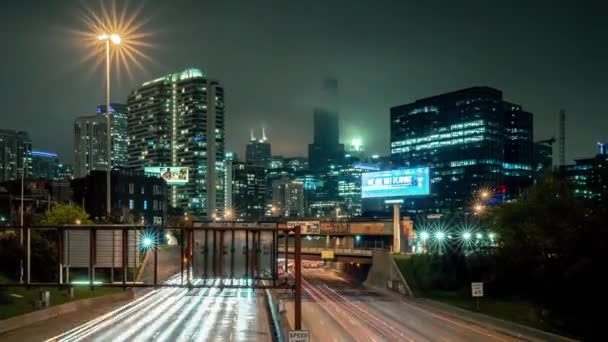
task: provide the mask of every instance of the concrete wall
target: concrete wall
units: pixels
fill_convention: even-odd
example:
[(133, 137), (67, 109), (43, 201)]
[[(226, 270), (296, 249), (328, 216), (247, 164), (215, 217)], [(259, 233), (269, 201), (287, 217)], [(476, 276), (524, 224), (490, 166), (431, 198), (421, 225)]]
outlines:
[(372, 259), (372, 265), (364, 284), (367, 286), (393, 290), (404, 295), (412, 296), (414, 295), (406, 280), (401, 273), (396, 264), (390, 252), (384, 251), (374, 251)]

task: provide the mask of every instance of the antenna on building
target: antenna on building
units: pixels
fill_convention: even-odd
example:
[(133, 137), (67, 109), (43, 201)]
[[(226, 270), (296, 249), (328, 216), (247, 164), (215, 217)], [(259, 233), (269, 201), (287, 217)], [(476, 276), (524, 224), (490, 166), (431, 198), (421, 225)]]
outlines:
[(251, 135), (250, 140), (252, 141), (256, 140), (254, 136), (253, 127), (251, 130)]
[(266, 128), (262, 127), (262, 131), (263, 135), (262, 140), (265, 141), (267, 140), (267, 138), (265, 134), (265, 129)]
[(566, 114), (565, 109), (561, 109), (559, 115), (559, 159), (560, 165), (565, 165), (565, 150), (566, 128)]

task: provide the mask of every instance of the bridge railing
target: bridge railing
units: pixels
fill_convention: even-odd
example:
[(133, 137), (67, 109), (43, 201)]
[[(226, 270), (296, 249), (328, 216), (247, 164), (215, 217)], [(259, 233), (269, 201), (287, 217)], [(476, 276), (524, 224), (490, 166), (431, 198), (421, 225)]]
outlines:
[[(356, 249), (334, 248), (310, 247), (304, 247), (300, 249), (303, 254), (310, 253), (316, 253), (320, 254), (324, 251), (333, 251), (335, 255), (341, 254), (344, 255), (369, 256), (370, 258), (373, 254), (373, 250), (367, 249)], [(279, 246), (278, 248), (279, 252), (284, 252), (286, 248)], [(288, 250), (289, 254), (294, 252), (294, 248), (289, 247)]]

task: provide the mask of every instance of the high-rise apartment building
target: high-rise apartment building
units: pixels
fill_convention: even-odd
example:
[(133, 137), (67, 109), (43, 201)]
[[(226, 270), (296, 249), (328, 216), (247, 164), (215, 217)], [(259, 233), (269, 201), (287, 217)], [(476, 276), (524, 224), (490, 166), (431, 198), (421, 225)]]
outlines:
[(0, 129), (0, 182), (13, 180), (20, 177), (24, 168), (25, 168), (25, 175), (31, 175), (31, 147), (32, 143), (27, 132), (11, 130)]
[(147, 167), (176, 166), (188, 168), (188, 182), (183, 185), (176, 185), (170, 187), (169, 205), (191, 214), (209, 217), (215, 212), (223, 210), (224, 206), (225, 158), (224, 90), (218, 81), (210, 79), (201, 70), (192, 68), (143, 83), (139, 88), (131, 92), (128, 98), (128, 167), (137, 170), (143, 170)]
[[(428, 166), (432, 168), (431, 185), (432, 201), (426, 201), (426, 208), (445, 209), (463, 208), (467, 205), (472, 193), (482, 187), (491, 187), (505, 190), (506, 197), (517, 195), (532, 182), (533, 170), (532, 114), (523, 110), (521, 106), (504, 101), (501, 91), (487, 87), (474, 87), (415, 101), (413, 103), (391, 108), (391, 154), (394, 167), (405, 167)], [(406, 205), (417, 206), (414, 200), (406, 201)]]
[(305, 215), (304, 200), (304, 191), (302, 182), (290, 180), (289, 178), (286, 177), (272, 181), (273, 192), (272, 190), (273, 207), (283, 216), (288, 217), (302, 217)]
[(246, 162), (250, 164), (263, 167), (268, 168), (270, 164), (272, 158), (271, 153), (271, 146), (267, 139), (264, 128), (262, 131), (262, 139), (256, 139), (252, 130), (249, 144), (247, 144), (246, 149)]
[[(99, 105), (96, 110), (96, 115), (79, 117), (75, 119), (74, 128), (74, 177), (79, 178), (85, 176), (94, 170), (107, 170), (107, 126), (105, 105)], [(110, 103), (111, 141), (111, 147), (112, 169), (120, 169), (126, 167), (127, 163), (127, 132), (126, 109), (125, 104)]]

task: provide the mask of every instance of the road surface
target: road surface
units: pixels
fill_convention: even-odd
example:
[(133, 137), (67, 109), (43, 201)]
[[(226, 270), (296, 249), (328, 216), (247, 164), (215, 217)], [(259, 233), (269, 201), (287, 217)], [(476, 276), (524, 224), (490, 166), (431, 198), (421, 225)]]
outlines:
[[(455, 319), (406, 300), (384, 294), (365, 288), (358, 282), (329, 270), (321, 268), (303, 269), (303, 294), (302, 321), (303, 329), (310, 331), (312, 341), (459, 341), (468, 342), (481, 341), (521, 341), (514, 338)], [(292, 302), (286, 304), (287, 316), (292, 325), (293, 313)]]
[[(57, 336), (50, 337), (48, 341), (111, 341), (115, 342), (128, 341), (262, 341), (268, 338), (266, 314), (253, 289), (221, 289), (217, 288), (195, 289), (166, 288), (151, 291), (134, 300), (112, 311)], [(180, 277), (173, 277), (169, 282), (178, 282)]]

